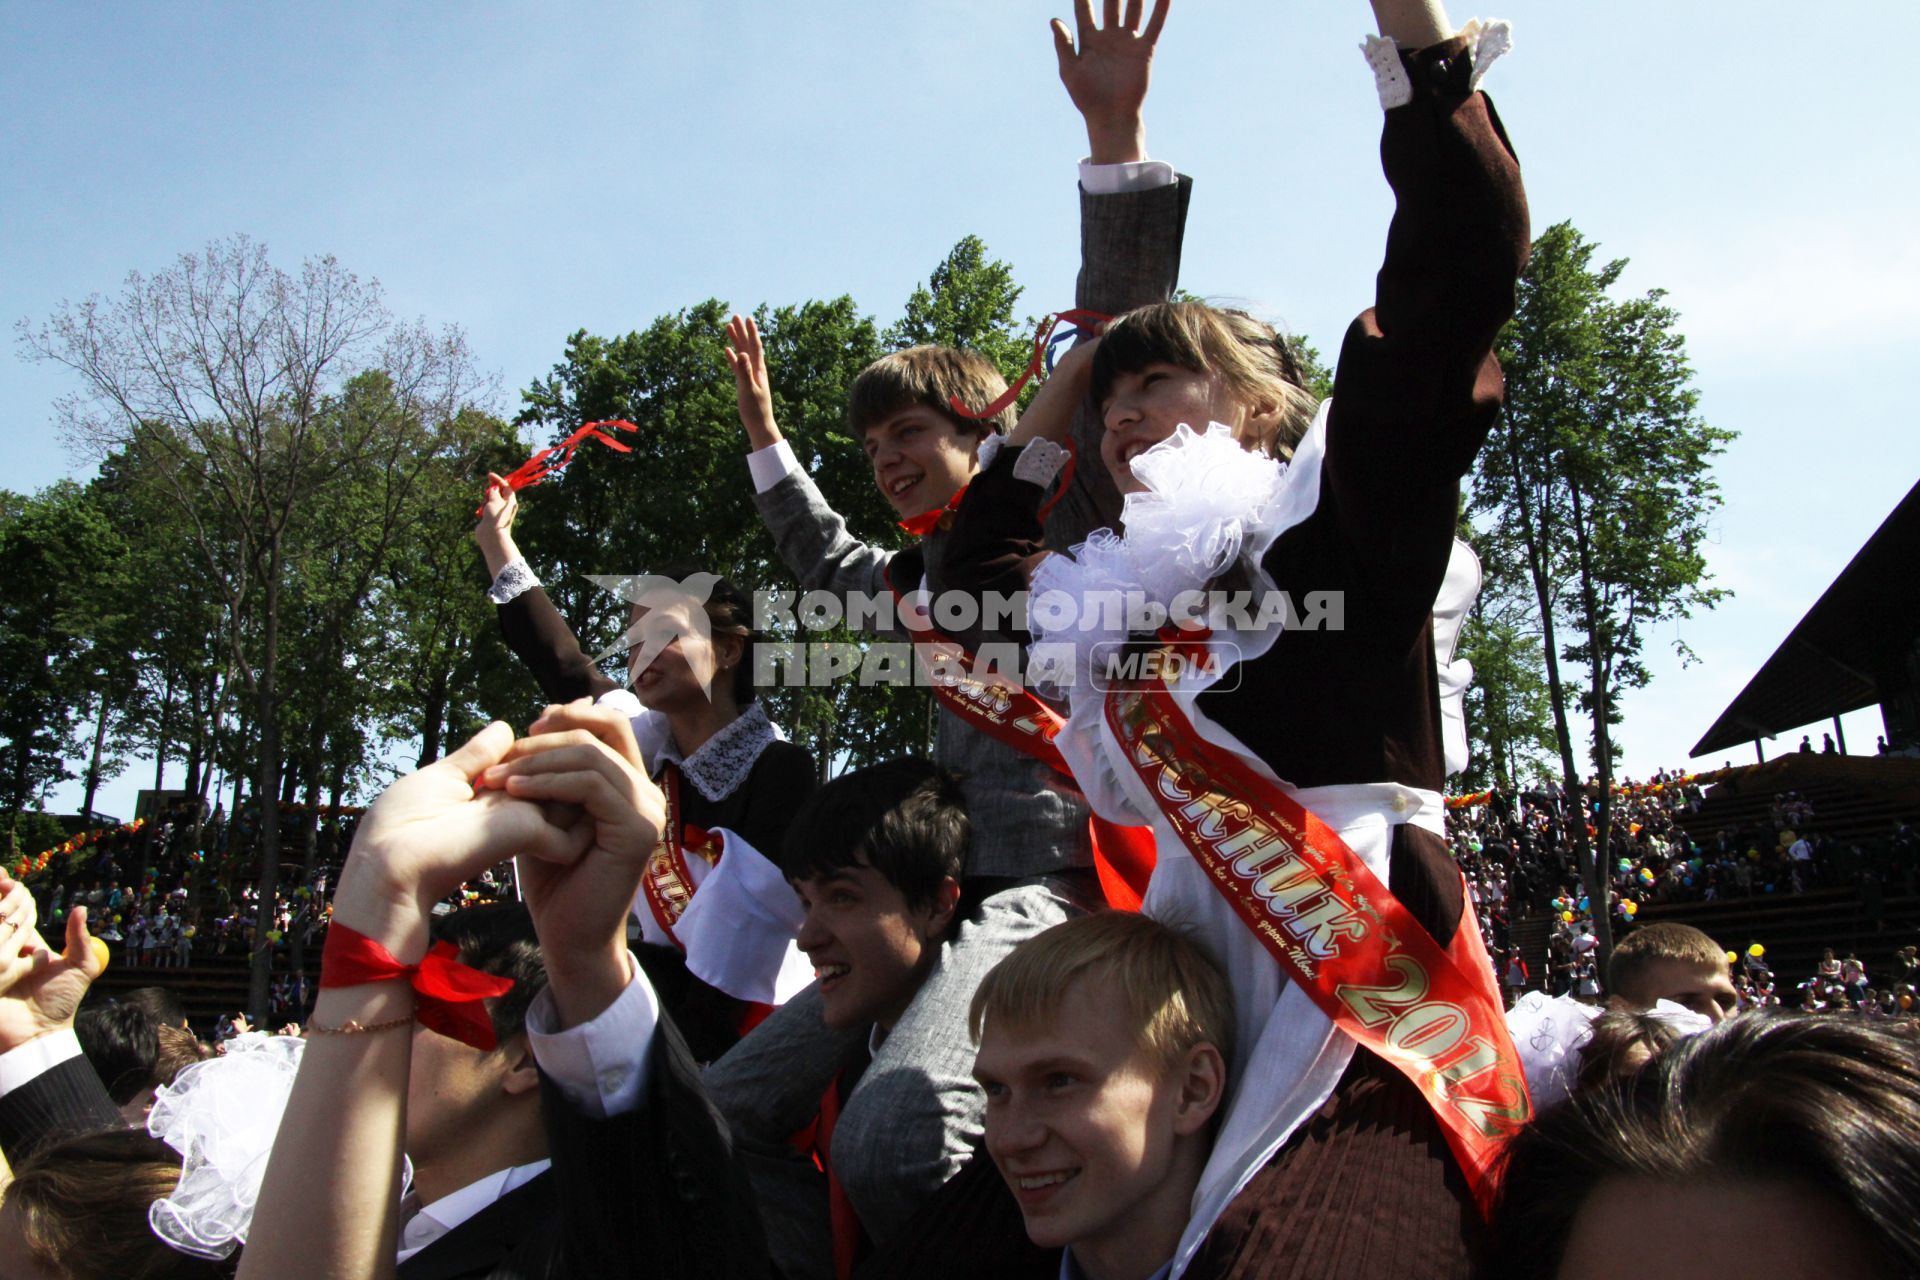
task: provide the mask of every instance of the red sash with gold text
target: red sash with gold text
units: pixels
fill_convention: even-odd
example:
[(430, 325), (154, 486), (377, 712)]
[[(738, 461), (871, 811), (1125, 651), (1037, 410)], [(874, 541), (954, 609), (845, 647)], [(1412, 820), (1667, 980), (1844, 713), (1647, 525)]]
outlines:
[(1451, 946), (1444, 949), (1332, 829), (1241, 759), (1199, 736), (1162, 681), (1153, 680), (1108, 693), (1105, 717), (1126, 758), (1181, 842), (1285, 974), (1347, 1035), (1400, 1070), (1427, 1098), (1484, 1212), (1493, 1191), (1493, 1169), (1502, 1143), (1530, 1119), (1530, 1101), (1471, 905), (1467, 905)]
[(720, 859), (721, 841), (702, 828), (681, 826), (680, 770), (670, 762), (663, 769), (662, 790), (666, 804), (660, 839), (649, 857), (642, 878), (642, 889), (653, 917), (665, 935), (684, 951), (673, 929), (688, 904), (695, 889), (686, 861), (690, 854), (712, 867)]
[[(974, 659), (962, 645), (934, 629), (929, 621), (913, 646), (928, 671), (934, 695), (942, 707), (978, 731), (1016, 749), (1069, 779), (1072, 771), (1054, 743), (1066, 721), (1025, 686), (985, 681), (974, 673)], [(1154, 866), (1153, 838), (1148, 828), (1118, 825), (1096, 815), (1090, 815), (1090, 837), (1096, 870), (1107, 904), (1116, 909), (1138, 911)]]

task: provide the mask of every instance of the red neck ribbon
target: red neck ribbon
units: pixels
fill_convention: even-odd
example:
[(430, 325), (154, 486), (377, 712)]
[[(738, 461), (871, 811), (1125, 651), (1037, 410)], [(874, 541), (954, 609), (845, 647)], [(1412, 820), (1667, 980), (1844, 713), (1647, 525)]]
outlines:
[[(950, 407), (957, 415), (979, 421), (996, 416), (1015, 403), (1024, 386), (1039, 374), (1043, 366), (1050, 367), (1050, 353), (1052, 345), (1083, 333), (1098, 333), (1100, 326), (1113, 318), (1103, 313), (1084, 309), (1071, 309), (1047, 316), (1041, 321), (1036, 333), (1033, 354), (1027, 366), (1005, 393), (983, 408), (975, 410), (965, 405), (957, 395), (950, 398)], [(1085, 327), (1075, 329), (1055, 337), (1054, 330), (1063, 322)]]
[(514, 980), (488, 975), (459, 962), (457, 949), (449, 942), (436, 943), (419, 965), (405, 965), (379, 943), (340, 923), (331, 924), (323, 950), (320, 988), (343, 987), (407, 978), (417, 995), (417, 1018), (428, 1028), (486, 1052), (496, 1048), (496, 1035), (482, 1000), (502, 996), (512, 989)]
[[(624, 453), (631, 452), (631, 446), (617, 440), (601, 428), (630, 432), (639, 430), (634, 423), (624, 420), (601, 420), (585, 424), (558, 444), (539, 451), (526, 462), (503, 478), (508, 489), (517, 490), (543, 482), (571, 462), (578, 448), (590, 439), (596, 439), (611, 449)], [(476, 519), (481, 513), (480, 509), (475, 511)]]
[(948, 513), (956, 510), (969, 486), (963, 485), (944, 505), (900, 521), (899, 527), (917, 537), (922, 537), (934, 530)]

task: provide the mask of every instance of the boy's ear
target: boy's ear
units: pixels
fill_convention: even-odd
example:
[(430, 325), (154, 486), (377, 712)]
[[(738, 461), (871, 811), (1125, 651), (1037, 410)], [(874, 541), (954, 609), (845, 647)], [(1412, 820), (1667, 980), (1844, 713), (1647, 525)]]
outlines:
[(937, 889), (930, 912), (930, 931), (932, 937), (942, 937), (949, 931), (961, 897), (961, 886), (953, 876), (945, 876)]
[(539, 1074), (528, 1038), (522, 1034), (510, 1038), (498, 1047), (498, 1051), (505, 1055), (508, 1065), (501, 1079), (501, 1091), (511, 1098), (538, 1091)]
[(1212, 1043), (1203, 1041), (1188, 1050), (1176, 1071), (1179, 1075), (1180, 1092), (1174, 1115), (1175, 1133), (1181, 1137), (1203, 1132), (1223, 1101), (1226, 1082), (1226, 1068), (1219, 1050)]

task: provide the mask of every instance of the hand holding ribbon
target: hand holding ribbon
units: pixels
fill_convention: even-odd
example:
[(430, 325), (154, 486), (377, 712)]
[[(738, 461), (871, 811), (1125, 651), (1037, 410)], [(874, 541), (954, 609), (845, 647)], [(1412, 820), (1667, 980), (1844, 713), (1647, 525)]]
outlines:
[[(631, 452), (631, 446), (617, 440), (601, 428), (630, 432), (637, 432), (635, 424), (625, 420), (600, 420), (585, 424), (560, 443), (538, 451), (526, 462), (502, 478), (501, 482), (511, 492), (541, 483), (573, 461), (578, 448), (590, 439), (596, 439), (608, 447), (623, 453)], [(476, 519), (480, 518), (484, 511), (483, 507), (474, 513)]]

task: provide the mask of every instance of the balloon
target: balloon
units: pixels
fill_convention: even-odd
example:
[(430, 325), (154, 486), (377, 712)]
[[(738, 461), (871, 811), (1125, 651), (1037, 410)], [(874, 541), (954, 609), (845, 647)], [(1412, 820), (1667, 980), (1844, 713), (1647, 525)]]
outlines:
[(1692, 876), (1687, 876), (1682, 878), (1683, 887), (1691, 888), (1694, 884), (1694, 880)]
[(1562, 920), (1566, 923), (1571, 923), (1574, 918), (1572, 911), (1562, 911)]
[(269, 930), (266, 935), (270, 942), (278, 943), (282, 937), (282, 931), (278, 930)]
[(1725, 953), (1728, 964), (1731, 965), (1738, 962), (1740, 956), (1735, 952), (1730, 950)]
[(1632, 900), (1628, 900), (1622, 904), (1624, 912), (1629, 916), (1637, 915), (1638, 904)]
[(1631, 863), (1629, 859), (1621, 858), (1618, 863), (1618, 869), (1623, 872), (1631, 871)]
[(1755, 943), (1748, 948), (1747, 954), (1751, 957), (1758, 959), (1765, 955), (1765, 949), (1761, 944)]
[(98, 937), (89, 937), (89, 945), (102, 971), (107, 967), (110, 957), (110, 950), (107, 943)]

